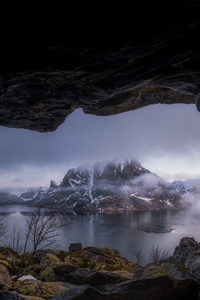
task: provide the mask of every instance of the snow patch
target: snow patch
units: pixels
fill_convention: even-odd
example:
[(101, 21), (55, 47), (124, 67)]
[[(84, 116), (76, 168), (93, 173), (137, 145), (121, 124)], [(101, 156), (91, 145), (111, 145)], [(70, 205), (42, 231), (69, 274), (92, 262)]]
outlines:
[(134, 197), (141, 200), (145, 201), (149, 203), (151, 203), (151, 200), (153, 200), (153, 198), (148, 198), (137, 196), (135, 192), (134, 194), (131, 194), (130, 197)]

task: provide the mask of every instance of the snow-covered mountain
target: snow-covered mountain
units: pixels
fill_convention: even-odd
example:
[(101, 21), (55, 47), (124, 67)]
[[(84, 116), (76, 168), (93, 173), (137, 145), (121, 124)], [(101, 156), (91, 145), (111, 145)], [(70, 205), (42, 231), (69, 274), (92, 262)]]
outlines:
[(181, 194), (184, 199), (188, 202), (189, 202), (195, 207), (197, 204), (200, 205), (200, 179), (188, 179), (185, 181), (179, 181), (181, 180), (173, 181), (171, 184), (171, 185), (177, 192)]
[(168, 182), (141, 166), (139, 162), (133, 160), (120, 162), (116, 161), (104, 162), (100, 163), (98, 162), (91, 166), (81, 166), (77, 168), (71, 169), (65, 175), (61, 184), (57, 185), (52, 181), (48, 190), (44, 191), (41, 190), (34, 194), (31, 201), (35, 203), (39, 203), (50, 206), (62, 207), (65, 209), (70, 209), (78, 212), (89, 211), (107, 211), (132, 210), (174, 209), (182, 208), (187, 204), (184, 200)]

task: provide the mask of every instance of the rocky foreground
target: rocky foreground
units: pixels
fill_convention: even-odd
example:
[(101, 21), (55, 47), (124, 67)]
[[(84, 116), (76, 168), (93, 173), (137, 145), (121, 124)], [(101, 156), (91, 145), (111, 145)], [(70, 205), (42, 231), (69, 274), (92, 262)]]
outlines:
[[(94, 299), (155, 299), (153, 300), (174, 299), (199, 299), (200, 291), (200, 244), (192, 238), (187, 237), (182, 239), (179, 244), (175, 249), (173, 256), (161, 261), (154, 262), (144, 266), (121, 257), (117, 251), (105, 248), (89, 247), (82, 249), (81, 245), (72, 245), (77, 247), (70, 247), (69, 252), (60, 250), (47, 250), (39, 251), (31, 265), (29, 273), (22, 277), (16, 281), (14, 277), (20, 264), (21, 256), (16, 252), (8, 248), (0, 247), (0, 284), (1, 288), (0, 295), (0, 300), (23, 299), (41, 300)], [(26, 254), (26, 261), (28, 261), (30, 254)]]

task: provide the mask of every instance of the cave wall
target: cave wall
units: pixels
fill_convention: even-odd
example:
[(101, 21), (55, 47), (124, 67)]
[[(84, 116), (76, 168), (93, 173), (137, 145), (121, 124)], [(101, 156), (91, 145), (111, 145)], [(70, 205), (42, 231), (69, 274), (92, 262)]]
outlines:
[(15, 10), (9, 11), (9, 25), (1, 37), (0, 68), (0, 125), (10, 127), (25, 128), (42, 132), (53, 131), (77, 108), (82, 108), (84, 112), (97, 115), (110, 115), (131, 110), (158, 103), (195, 103), (200, 110), (200, 46), (199, 42), (200, 30), (199, 14), (200, 10), (200, 4), (196, 0), (188, 1), (184, 0), (168, 1), (136, 1), (128, 4), (124, 3), (109, 7), (97, 2), (88, 8), (77, 3), (63, 8), (59, 6), (42, 8), (37, 6), (24, 9), (23, 13)]

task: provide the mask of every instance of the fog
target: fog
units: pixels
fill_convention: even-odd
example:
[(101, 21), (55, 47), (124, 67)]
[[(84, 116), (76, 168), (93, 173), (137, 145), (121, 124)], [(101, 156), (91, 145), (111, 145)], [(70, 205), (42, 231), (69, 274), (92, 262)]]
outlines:
[(29, 187), (48, 187), (51, 179), (57, 182), (61, 182), (68, 169), (76, 167), (86, 163), (92, 164), (99, 161), (118, 159), (136, 159), (146, 168), (169, 181), (177, 179), (200, 178), (200, 154), (199, 150), (200, 146), (200, 115), (197, 111), (195, 105), (173, 104), (175, 105), (154, 105), (133, 111), (124, 113), (118, 115), (105, 117), (100, 117), (84, 114), (80, 108), (69, 116), (66, 120), (55, 132), (45, 133), (40, 133), (22, 129), (15, 129), (0, 127), (0, 135), (1, 139), (0, 150), (0, 189), (6, 189), (25, 190)]

